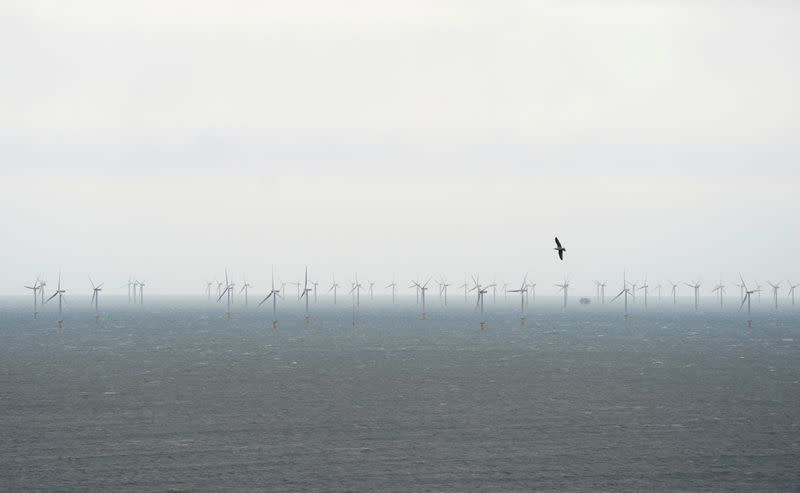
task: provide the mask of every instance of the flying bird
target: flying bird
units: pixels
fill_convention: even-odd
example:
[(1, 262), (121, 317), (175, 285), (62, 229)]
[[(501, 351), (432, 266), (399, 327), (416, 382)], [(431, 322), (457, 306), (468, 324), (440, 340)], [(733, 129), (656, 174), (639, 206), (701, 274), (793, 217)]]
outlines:
[(555, 237), (555, 242), (557, 246), (554, 250), (558, 251), (559, 258), (563, 261), (564, 256), (564, 252), (566, 252), (566, 248), (562, 247), (561, 243), (557, 237)]

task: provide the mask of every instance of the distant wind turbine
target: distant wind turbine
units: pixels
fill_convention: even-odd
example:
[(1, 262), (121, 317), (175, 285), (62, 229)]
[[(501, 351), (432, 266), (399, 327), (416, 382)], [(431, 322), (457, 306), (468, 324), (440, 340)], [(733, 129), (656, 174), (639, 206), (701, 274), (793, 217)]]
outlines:
[(310, 322), (309, 305), (309, 297), (308, 293), (313, 290), (308, 287), (308, 269), (306, 265), (304, 277), (303, 288), (301, 293), (300, 298), (305, 298), (305, 309), (304, 322), (307, 326)]
[(391, 287), (392, 303), (393, 304), (395, 304), (395, 296), (397, 285), (397, 284), (393, 279), (391, 283), (386, 286), (387, 289)]
[(217, 302), (219, 303), (227, 294), (227, 309), (225, 314), (225, 318), (229, 320), (231, 316), (230, 310), (231, 300), (231, 294), (232, 286), (229, 281), (227, 269), (225, 269), (225, 285), (223, 289), (218, 297)]
[(562, 284), (554, 284), (561, 289), (558, 291), (563, 291), (564, 295), (562, 309), (566, 309), (567, 305), (568, 295), (569, 282), (565, 277), (564, 283)]
[(24, 287), (28, 289), (32, 290), (33, 296), (34, 305), (33, 318), (36, 319), (38, 318), (38, 306), (37, 306), (39, 294), (38, 292), (40, 288), (38, 277), (33, 284), (33, 286), (29, 286), (25, 285)]
[(93, 303), (95, 310), (95, 320), (98, 325), (100, 320), (99, 309), (99, 294), (102, 290), (103, 282), (99, 285), (95, 285), (89, 276), (90, 284), (92, 285), (93, 291), (91, 303)]
[(57, 290), (47, 299), (47, 303), (56, 297), (58, 297), (58, 303), (59, 301), (58, 309), (58, 313), (57, 328), (60, 329), (63, 327), (62, 308), (62, 304), (64, 300), (64, 296), (66, 290), (62, 289), (61, 284), (61, 274), (59, 271)]
[(624, 319), (628, 320), (629, 316), (628, 311), (628, 297), (631, 293), (630, 288), (629, 290), (628, 285), (629, 285), (625, 279), (625, 272), (623, 278), (623, 287), (619, 294), (614, 297), (609, 303), (612, 303), (621, 296), (625, 295), (624, 296)]
[(249, 289), (252, 285), (245, 279), (243, 283), (242, 287), (239, 292), (241, 295), (242, 291), (244, 293), (245, 301), (245, 305), (248, 306), (248, 295)]
[(519, 289), (511, 290), (507, 292), (514, 293), (520, 293), (520, 319), (519, 321), (520, 327), (524, 326), (526, 318), (526, 300), (528, 292), (527, 277), (527, 273), (524, 277)]
[(747, 302), (748, 310), (748, 319), (747, 321), (748, 327), (752, 327), (751, 310), (751, 295), (759, 290), (749, 290), (746, 285), (740, 273), (741, 283), (744, 289), (744, 296), (740, 305), (739, 310), (740, 312), (745, 302)]
[(274, 275), (274, 270), (271, 279), (271, 289), (267, 295), (258, 305), (260, 307), (263, 303), (272, 298), (273, 313), (272, 322), (272, 329), (277, 331), (278, 325), (276, 314), (276, 306), (277, 298), (280, 297), (280, 290), (275, 290)]
[(334, 299), (334, 303), (336, 306), (337, 302), (337, 293), (339, 286), (339, 285), (335, 280), (335, 276), (333, 276), (332, 280), (332, 284), (329, 290), (329, 292), (333, 291)]
[(414, 281), (410, 288), (416, 287), (419, 293), (421, 293), (422, 307), (421, 319), (426, 321), (426, 295), (427, 287), (431, 279), (429, 279), (423, 284), (418, 283), (420, 282)]
[(700, 286), (701, 286), (699, 282), (695, 281), (694, 284), (685, 283), (687, 286), (693, 288), (694, 290), (695, 311), (697, 311), (699, 306), (699, 294)]
[(778, 290), (780, 287), (781, 281), (776, 284), (771, 283), (773, 282), (767, 281), (767, 283), (771, 288), (773, 292), (774, 300), (774, 309), (777, 310), (778, 308)]
[(795, 304), (795, 289), (800, 286), (800, 284), (795, 285), (789, 280), (787, 281), (788, 285), (788, 290), (787, 297), (791, 295), (792, 305), (793, 307)]

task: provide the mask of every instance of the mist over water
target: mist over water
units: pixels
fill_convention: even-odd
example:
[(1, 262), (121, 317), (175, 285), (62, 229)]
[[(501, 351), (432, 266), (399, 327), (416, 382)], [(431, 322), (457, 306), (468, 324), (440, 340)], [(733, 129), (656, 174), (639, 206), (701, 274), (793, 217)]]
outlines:
[(537, 298), (522, 329), (518, 324), (518, 297), (486, 304), (487, 329), (480, 332), (473, 300), (452, 295), (447, 310), (432, 296), (424, 322), (413, 298), (404, 297), (398, 305), (364, 298), (354, 330), (349, 296), (311, 306), (312, 324), (304, 326), (302, 308), (293, 300), (278, 304), (279, 331), (270, 330), (271, 306), (245, 308), (238, 298), (228, 322), (221, 304), (176, 297), (150, 297), (145, 306), (128, 306), (124, 298), (101, 298), (102, 323), (95, 325), (91, 309), (69, 298), (60, 334), (55, 329), (55, 312), (50, 304), (32, 321), (28, 298), (0, 298), (0, 424), (5, 433), (0, 445), (0, 484), (10, 489), (192, 490), (259, 489), (272, 491), (587, 490), (788, 490), (800, 483), (800, 327), (798, 313), (787, 306), (775, 312), (766, 299), (754, 304), (752, 330), (733, 301), (722, 311), (709, 297), (695, 314), (685, 299), (677, 310), (665, 300), (644, 311), (641, 302), (631, 306), (631, 320), (622, 321), (622, 305), (571, 305), (562, 313), (559, 298)]

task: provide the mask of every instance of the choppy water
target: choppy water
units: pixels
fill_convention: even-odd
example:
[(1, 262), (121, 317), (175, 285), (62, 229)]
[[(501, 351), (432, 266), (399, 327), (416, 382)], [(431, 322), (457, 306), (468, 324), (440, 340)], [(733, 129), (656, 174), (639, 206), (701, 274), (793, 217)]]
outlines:
[(620, 320), (619, 308), (573, 307), (565, 314), (553, 306), (533, 306), (525, 328), (517, 327), (514, 303), (488, 307), (488, 329), (480, 332), (475, 312), (459, 307), (430, 309), (429, 320), (419, 321), (413, 301), (403, 308), (363, 306), (357, 330), (352, 328), (350, 306), (315, 308), (311, 326), (305, 327), (299, 309), (282, 309), (280, 330), (269, 330), (269, 311), (237, 308), (231, 321), (225, 321), (218, 306), (194, 305), (183, 300), (153, 298), (144, 309), (110, 304), (99, 327), (88, 312), (69, 307), (61, 334), (55, 332), (51, 307), (35, 322), (23, 300), (0, 299), (0, 489), (188, 490), (351, 491), (708, 490), (798, 490), (800, 478), (800, 312), (760, 310), (750, 330), (736, 310), (675, 313), (668, 306), (637, 312), (627, 324)]

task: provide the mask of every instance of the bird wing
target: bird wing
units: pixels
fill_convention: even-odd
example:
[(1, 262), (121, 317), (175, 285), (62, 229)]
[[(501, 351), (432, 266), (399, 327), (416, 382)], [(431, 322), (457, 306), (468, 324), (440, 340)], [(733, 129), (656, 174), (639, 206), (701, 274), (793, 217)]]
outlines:
[(561, 250), (562, 246), (558, 238), (556, 236), (555, 238), (555, 242), (559, 250), (560, 248)]
[(559, 248), (558, 253), (560, 260), (563, 260), (563, 251), (564, 250), (560, 249)]

